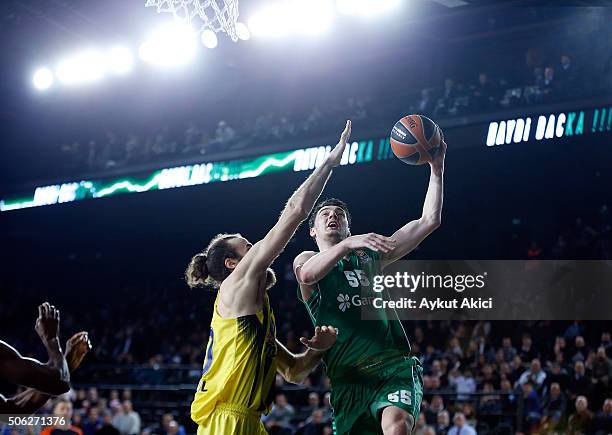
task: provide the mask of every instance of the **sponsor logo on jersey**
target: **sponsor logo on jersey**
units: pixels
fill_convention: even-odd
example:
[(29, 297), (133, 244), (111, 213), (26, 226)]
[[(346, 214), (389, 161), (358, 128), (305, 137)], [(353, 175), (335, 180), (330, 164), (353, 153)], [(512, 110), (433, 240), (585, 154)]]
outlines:
[(340, 303), (338, 307), (340, 311), (344, 312), (352, 306), (359, 307), (371, 305), (375, 297), (371, 296), (367, 296), (353, 295), (352, 297), (347, 294), (339, 293), (336, 300)]
[(339, 309), (343, 312), (345, 312), (351, 305), (349, 298), (350, 299), (348, 294), (340, 294), (337, 296), (337, 300), (339, 303)]

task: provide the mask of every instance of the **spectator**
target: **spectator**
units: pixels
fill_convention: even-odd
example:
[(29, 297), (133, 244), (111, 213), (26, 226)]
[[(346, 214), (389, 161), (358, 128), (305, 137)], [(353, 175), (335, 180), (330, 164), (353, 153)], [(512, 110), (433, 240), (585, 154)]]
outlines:
[(549, 66), (544, 69), (544, 77), (542, 85), (542, 102), (549, 103), (555, 101), (559, 95), (559, 86), (555, 78), (555, 71), (553, 67)]
[[(88, 411), (87, 418), (83, 420), (82, 427), (83, 435), (94, 435), (102, 425), (102, 420), (100, 419), (99, 412), (97, 407), (92, 406)], [(98, 402), (97, 391), (96, 392), (96, 403)]]
[(493, 367), (489, 364), (485, 364), (482, 368), (481, 375), (477, 384), (481, 387), (488, 383), (492, 385), (494, 389), (499, 389), (499, 376), (493, 371)]
[(539, 357), (538, 351), (534, 348), (532, 339), (529, 334), (524, 334), (522, 337), (522, 344), (519, 350), (518, 354), (522, 361), (531, 361)]
[(477, 423), (477, 418), (476, 413), (474, 407), (471, 403), (465, 402), (467, 403), (463, 403), (462, 408), (461, 408), (465, 418), (465, 422), (469, 425), (473, 427), (476, 427)]
[(486, 110), (494, 106), (497, 98), (497, 92), (486, 73), (480, 72), (478, 78), (478, 84), (472, 89), (473, 108), (477, 110)]
[(106, 409), (103, 413), (102, 421), (99, 427), (95, 433), (95, 435), (120, 435), (119, 431), (112, 425), (112, 413)]
[(90, 387), (87, 393), (87, 399), (89, 402), (90, 406), (97, 406), (100, 399), (98, 391), (96, 387)]
[(544, 397), (542, 409), (543, 409), (543, 416), (541, 421), (542, 425), (551, 430), (551, 431), (557, 428), (561, 420), (565, 413), (566, 405), (566, 400), (559, 383), (554, 382), (550, 384), (550, 388), (548, 394)]
[(509, 380), (506, 379), (501, 381), (501, 388), (500, 390), (502, 394), (501, 398), (502, 404), (502, 411), (506, 413), (510, 413), (515, 409), (516, 405), (516, 396), (514, 390), (512, 390), (512, 385)]
[(607, 355), (604, 347), (600, 346), (597, 350), (597, 353), (592, 363), (592, 374), (599, 384), (600, 382), (606, 390), (610, 384), (610, 380), (612, 377), (612, 360)]
[(540, 390), (544, 384), (547, 375), (541, 367), (540, 359), (533, 359), (530, 366), (530, 369), (526, 370), (520, 377), (518, 381), (518, 385), (523, 385), (528, 382), (532, 383), (538, 391)]
[(140, 435), (141, 421), (139, 414), (134, 411), (130, 400), (124, 400), (118, 414), (113, 419), (112, 423), (119, 431), (121, 435)]
[(227, 144), (233, 141), (236, 137), (236, 133), (225, 121), (221, 120), (219, 122), (215, 132), (215, 141), (221, 144)]
[(513, 359), (517, 354), (517, 353), (516, 349), (512, 346), (512, 342), (510, 337), (504, 337), (502, 340), (502, 349), (504, 357), (505, 362), (511, 362)]
[(300, 409), (300, 413), (304, 414), (305, 415), (311, 415), (313, 411), (319, 409), (320, 407), (320, 399), (319, 394), (313, 391), (309, 393), (308, 398), (308, 405)]
[(323, 417), (326, 422), (330, 422), (333, 418), (333, 414), (330, 402), (331, 395), (330, 392), (326, 392), (323, 399), (323, 407), (321, 408), (323, 412)]
[(436, 422), (435, 431), (436, 435), (446, 435), (450, 425), (450, 420), (449, 411), (443, 410), (438, 413)]
[(41, 431), (40, 435), (83, 435), (83, 432), (79, 428), (72, 425), (73, 409), (72, 403), (68, 400), (63, 398), (55, 399), (53, 406), (53, 417), (57, 417), (57, 424), (53, 426), (48, 426)]
[(547, 375), (546, 382), (549, 385), (555, 382), (559, 384), (562, 390), (566, 390), (569, 382), (569, 377), (566, 370), (562, 368), (560, 364), (554, 361), (551, 365), (550, 373)]
[(602, 409), (602, 411), (597, 414), (594, 419), (591, 429), (594, 435), (607, 435), (612, 433), (612, 398), (607, 398), (604, 402)]
[(445, 409), (443, 400), (441, 396), (435, 395), (432, 399), (428, 407), (425, 411), (425, 416), (427, 424), (433, 425), (437, 422), (439, 414)]
[(523, 371), (523, 366), (521, 357), (517, 355), (513, 360), (511, 366), (511, 370), (508, 376), (508, 378), (514, 385), (518, 380)]
[(281, 393), (276, 395), (275, 402), (269, 414), (262, 418), (266, 428), (270, 434), (283, 435), (291, 433), (292, 429), (290, 422), (295, 414), (293, 406), (288, 403), (285, 395)]
[(575, 403), (576, 412), (569, 417), (567, 431), (569, 435), (576, 435), (589, 433), (593, 418), (592, 412), (588, 410), (588, 399), (584, 396), (577, 396)]
[(460, 412), (455, 414), (453, 419), (454, 425), (447, 433), (449, 435), (476, 435), (476, 432), (473, 427), (472, 427), (466, 423), (464, 414)]
[(563, 54), (560, 59), (560, 64), (557, 70), (558, 81), (564, 96), (576, 96), (578, 93), (578, 89), (575, 89), (578, 85), (576, 78), (576, 72), (569, 55)]
[(579, 360), (586, 361), (588, 354), (588, 350), (586, 346), (584, 338), (581, 336), (576, 336), (575, 341), (572, 358), (572, 362)]
[(577, 360), (574, 365), (574, 372), (569, 384), (568, 389), (570, 394), (570, 398), (574, 399), (579, 396), (589, 396), (592, 390), (592, 382), (590, 378), (586, 376), (586, 371), (584, 362)]
[(527, 382), (522, 385), (524, 407), (524, 423), (528, 433), (540, 421), (542, 416), (541, 413), (540, 400), (536, 391), (532, 383), (531, 382)]
[(455, 387), (455, 390), (458, 395), (457, 400), (469, 400), (469, 394), (475, 393), (476, 389), (476, 382), (474, 378), (470, 369), (465, 369), (463, 373), (457, 376), (453, 377), (449, 377), (449, 385)]
[(110, 394), (110, 398), (109, 405), (112, 410), (117, 409), (121, 404), (119, 397), (119, 392), (116, 390), (111, 390)]
[[(502, 406), (498, 395), (492, 394), (488, 394), (480, 397), (479, 406), (480, 411), (486, 414), (492, 414), (499, 413)], [(492, 384), (486, 383), (483, 388), (483, 393), (493, 393), (495, 390)]]
[(416, 421), (413, 435), (424, 435), (426, 424), (425, 414), (422, 412), (420, 412), (417, 421)]
[(168, 435), (172, 433), (180, 435), (186, 435), (185, 428), (177, 423), (172, 413), (167, 413), (162, 416), (162, 421), (161, 426), (162, 432)]
[(323, 417), (323, 413), (321, 409), (316, 409), (312, 411), (311, 416), (306, 420), (306, 424), (304, 425), (303, 434), (306, 435), (322, 435), (325, 427), (326, 423)]

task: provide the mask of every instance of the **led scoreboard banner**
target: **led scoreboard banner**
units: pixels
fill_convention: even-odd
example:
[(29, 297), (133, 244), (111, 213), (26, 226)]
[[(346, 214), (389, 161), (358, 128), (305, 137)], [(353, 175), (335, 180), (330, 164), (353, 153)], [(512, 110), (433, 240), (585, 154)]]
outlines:
[[(331, 146), (319, 146), (264, 155), (248, 159), (212, 162), (160, 169), (140, 177), (126, 177), (103, 180), (86, 180), (36, 187), (31, 196), (17, 195), (0, 200), (0, 211), (5, 211), (72, 202), (92, 198), (102, 198), (124, 193), (136, 193), (213, 183), (252, 178), (279, 171), (302, 171), (311, 170), (320, 165), (331, 151)], [(349, 144), (341, 161), (341, 165), (351, 165), (369, 162), (374, 159), (379, 160), (391, 159), (392, 154), (388, 138), (381, 138), (376, 145), (374, 140), (356, 141)], [(375, 147), (377, 154), (373, 155)]]
[(486, 145), (491, 146), (525, 142), (533, 140), (539, 141), (597, 133), (608, 132), (612, 130), (612, 106), (587, 110), (581, 110), (561, 112), (490, 122), (486, 138)]
[[(297, 172), (311, 170), (320, 165), (331, 150), (331, 146), (317, 146), (262, 155), (246, 159), (210, 162), (159, 169), (140, 176), (78, 181), (35, 187), (28, 193), (3, 196), (0, 202), (0, 211), (6, 211), (65, 203), (88, 199), (102, 198), (127, 193), (137, 193), (258, 177), (274, 172), (287, 171)], [(531, 142), (538, 142), (612, 132), (612, 106), (587, 109), (581, 109), (538, 114), (488, 122), (468, 123), (460, 126), (446, 125), (441, 121), (441, 126), (453, 141), (453, 148), (479, 143), (489, 147)], [(347, 148), (340, 165), (353, 165), (385, 160), (393, 158), (388, 136), (382, 138), (352, 142)]]

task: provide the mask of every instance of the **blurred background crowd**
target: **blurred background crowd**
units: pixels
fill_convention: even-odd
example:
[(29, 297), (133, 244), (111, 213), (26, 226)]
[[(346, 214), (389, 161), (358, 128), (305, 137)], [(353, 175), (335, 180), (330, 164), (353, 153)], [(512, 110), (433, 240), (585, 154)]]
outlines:
[[(425, 393), (417, 434), (454, 434), (452, 427), (466, 425), (480, 433), (531, 433), (606, 434), (612, 432), (612, 322), (525, 321), (521, 322), (502, 321), (488, 322), (464, 321), (433, 322), (414, 321), (406, 323), (414, 353), (423, 361)], [(180, 433), (193, 431), (188, 417), (190, 398), (200, 376), (204, 350), (208, 337), (208, 317), (214, 296), (213, 291), (201, 290), (190, 295), (181, 282), (144, 279), (116, 290), (90, 294), (77, 294), (55, 301), (62, 309), (62, 326), (65, 331), (76, 331), (87, 326), (95, 346), (81, 369), (75, 373), (76, 390), (66, 396), (67, 402), (49, 402), (44, 411), (50, 414), (71, 413), (72, 424), (86, 435), (119, 431), (120, 435)], [(591, 259), (610, 254), (610, 216), (605, 205), (580, 218), (568, 219), (559, 235), (547, 241), (530, 239), (537, 228), (526, 231), (523, 224), (514, 223), (505, 243), (521, 245), (517, 259)], [(303, 385), (288, 384), (277, 374), (275, 406), (264, 421), (271, 434), (329, 434), (331, 429), (330, 386), (329, 381), (319, 367)], [(296, 295), (297, 285), (289, 262), (275, 265), (280, 280), (272, 292), (272, 300), (277, 319), (277, 337), (293, 352), (304, 351), (298, 337), (310, 336), (312, 327)], [(37, 287), (23, 284), (19, 300), (0, 298), (0, 317), (4, 331), (15, 331), (3, 337), (23, 351), (36, 348), (35, 335), (26, 333), (32, 321), (21, 308), (27, 303), (33, 308), (40, 297)], [(87, 311), (87, 319), (82, 318), (83, 307), (96, 307)]]

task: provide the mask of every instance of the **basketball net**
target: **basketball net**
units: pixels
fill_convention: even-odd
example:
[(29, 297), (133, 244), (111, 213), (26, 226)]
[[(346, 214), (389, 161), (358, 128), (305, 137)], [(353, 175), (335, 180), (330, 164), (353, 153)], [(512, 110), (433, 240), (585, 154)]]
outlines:
[(209, 29), (215, 32), (222, 31), (229, 35), (235, 43), (238, 39), (236, 24), (239, 13), (238, 0), (146, 0), (145, 7), (155, 7), (158, 13), (172, 13), (174, 18), (190, 25), (195, 18), (199, 17), (203, 23), (200, 30)]

